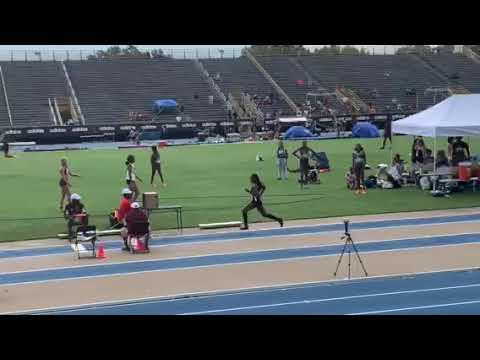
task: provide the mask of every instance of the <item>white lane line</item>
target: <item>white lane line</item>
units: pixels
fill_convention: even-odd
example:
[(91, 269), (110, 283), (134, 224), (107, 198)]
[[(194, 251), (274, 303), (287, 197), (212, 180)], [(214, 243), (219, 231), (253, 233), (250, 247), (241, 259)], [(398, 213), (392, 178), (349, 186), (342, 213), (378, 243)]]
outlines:
[[(92, 264), (71, 265), (52, 267), (42, 267), (35, 269), (30, 269), (4, 272), (0, 272), (0, 275), (16, 274), (21, 273), (33, 273), (41, 271), (63, 270), (67, 269), (88, 268), (94, 266), (103, 266), (142, 263), (148, 263), (154, 261), (162, 261), (173, 260), (192, 259), (210, 256), (224, 256), (242, 254), (248, 255), (258, 253), (272, 251), (305, 250), (318, 248), (319, 249), (331, 246), (343, 246), (343, 242), (323, 244), (315, 244), (296, 246), (292, 242), (292, 246), (271, 248), (263, 248), (243, 251), (239, 252), (234, 250), (223, 252), (194, 255), (163, 257), (158, 258), (137, 260), (131, 259), (127, 259), (123, 261), (107, 262), (100, 262)], [(415, 237), (397, 238), (368, 241), (370, 240), (356, 241), (355, 244), (370, 244), (387, 243), (391, 241), (410, 241), (423, 240), (435, 238), (453, 237), (471, 235), (480, 235), (480, 232), (464, 232), (466, 233), (431, 235), (426, 235)], [(171, 246), (175, 246), (175, 244), (159, 245), (150, 246), (150, 248), (161, 248)], [(463, 243), (447, 244), (444, 246), (455, 245), (474, 244), (477, 242), (468, 242)], [(378, 250), (383, 252), (395, 250), (397, 248), (388, 250)], [(120, 249), (112, 249), (108, 251), (120, 251)], [(434, 247), (442, 246), (444, 245), (431, 245)], [(374, 252), (373, 250), (365, 253)]]
[(329, 284), (342, 285), (357, 284), (361, 282), (367, 282), (372, 280), (385, 279), (393, 281), (403, 277), (414, 277), (424, 275), (431, 275), (443, 273), (463, 272), (468, 271), (477, 271), (478, 268), (467, 267), (469, 268), (458, 268), (428, 271), (416, 273), (405, 273), (369, 276), (368, 278), (360, 277), (349, 280), (339, 279), (333, 279), (318, 281), (313, 281), (290, 283), (278, 283), (272, 286), (267, 286), (263, 285), (232, 289), (181, 293), (167, 295), (136, 298), (132, 298), (124, 300), (114, 300), (79, 304), (51, 307), (0, 313), (0, 315), (13, 314), (25, 314), (52, 311), (79, 310), (100, 307), (117, 307), (128, 306), (133, 304), (147, 302), (164, 301), (175, 302), (203, 298), (210, 298), (236, 296), (240, 294), (250, 294), (262, 291), (263, 292), (318, 287), (316, 286), (324, 286)]
[[(16, 274), (21, 273), (32, 273), (44, 271), (49, 271), (82, 268), (87, 268), (96, 266), (100, 267), (104, 266), (129, 264), (146, 263), (157, 261), (183, 260), (214, 256), (225, 256), (246, 254), (247, 255), (264, 252), (296, 250), (321, 249), (326, 247), (341, 246), (344, 244), (340, 243), (316, 244), (304, 245), (299, 247), (293, 246), (247, 250), (239, 252), (235, 250), (219, 253), (209, 253), (196, 255), (178, 256), (159, 258), (136, 260), (127, 259), (123, 261), (107, 262), (100, 262), (91, 264), (73, 265), (54, 267), (50, 267), (4, 272), (0, 272), (0, 275)], [(432, 238), (438, 238), (464, 236), (471, 235), (480, 235), (480, 232), (465, 232), (465, 233), (430, 235), (425, 235), (417, 237), (395, 238), (383, 240), (363, 241), (356, 241), (355, 244), (366, 244), (364, 245), (383, 243), (388, 243), (394, 241), (411, 241), (424, 240)], [(385, 252), (401, 250), (430, 248), (474, 244), (478, 243), (477, 241), (465, 240), (465, 242), (450, 244), (425, 246), (419, 247), (396, 248), (392, 249), (364, 251), (359, 252), (366, 253)], [(174, 244), (169, 245), (162, 245), (150, 246), (150, 248), (157, 248), (169, 246), (173, 246)], [(308, 256), (303, 258), (308, 258), (320, 256), (333, 256), (331, 255), (316, 255), (314, 256)], [(121, 250), (113, 249), (111, 251), (119, 251)]]
[[(221, 239), (211, 240), (195, 240), (188, 242), (169, 242), (165, 239), (166, 244), (153, 245), (149, 246), (152, 247), (185, 246), (199, 244), (224, 243), (237, 241), (284, 237), (303, 237), (321, 235), (333, 235), (338, 236), (339, 233), (343, 234), (343, 230), (334, 230), (324, 231), (320, 230), (315, 232), (305, 232), (293, 234), (262, 235), (260, 235), (244, 238)], [(381, 227), (375, 227), (359, 229), (352, 229), (356, 232), (366, 232), (374, 230), (379, 230), (379, 231), (402, 228), (417, 227), (423, 227), (441, 225), (448, 225), (452, 223), (448, 222), (447, 223), (429, 224), (408, 225), (404, 225)], [(473, 232), (454, 233), (443, 235), (444, 234), (434, 235), (426, 235), (415, 238), (406, 238), (409, 239), (425, 238), (434, 237), (455, 236), (479, 234), (478, 230)], [(467, 221), (456, 222), (454, 224), (479, 222), (476, 220), (469, 220)], [(401, 240), (405, 238), (397, 238), (391, 240)], [(386, 240), (377, 240), (380, 241), (388, 241)], [(162, 241), (162, 239), (158, 239), (158, 241)]]
[(451, 303), (441, 304), (429, 305), (413, 307), (400, 308), (384, 310), (357, 313), (347, 314), (348, 315), (362, 315), (377, 314), (388, 313), (406, 311), (411, 310), (428, 309), (446, 307), (465, 305), (472, 304), (476, 304), (480, 303), (480, 300), (476, 300), (474, 301), (470, 301)]
[[(472, 284), (466, 285), (445, 287), (425, 289), (408, 290), (402, 291), (369, 294), (349, 296), (308, 300), (304, 300), (291, 302), (277, 303), (261, 305), (257, 305), (240, 307), (220, 309), (210, 310), (195, 312), (184, 313), (179, 315), (192, 315), (209, 314), (244, 310), (248, 310), (266, 308), (271, 308), (295, 305), (325, 302), (330, 302), (334, 301), (376, 297), (405, 294), (422, 293), (467, 288), (480, 287), (480, 283)], [(386, 310), (386, 312), (393, 311), (401, 311), (402, 309), (398, 310)]]
[[(223, 263), (215, 263), (206, 265), (188, 266), (171, 268), (143, 270), (122, 272), (108, 274), (90, 275), (72, 277), (60, 278), (54, 278), (42, 280), (37, 280), (0, 284), (4, 286), (10, 286), (34, 284), (39, 284), (51, 282), (59, 282), (76, 280), (114, 277), (127, 276), (150, 273), (165, 272), (206, 268), (229, 267), (239, 265), (243, 265), (263, 263), (271, 263), (273, 262), (286, 263), (304, 260), (308, 260), (339, 256), (338, 252), (333, 254), (325, 255), (297, 256), (289, 258), (268, 259)], [(366, 254), (385, 253), (399, 251), (412, 251), (420, 249), (428, 249), (469, 245), (479, 245), (479, 242), (475, 241), (476, 242), (470, 242), (429, 246), (398, 248), (383, 250), (361, 251), (362, 254)], [(34, 270), (32, 271), (28, 271), (25, 273), (33, 273), (42, 270)], [(146, 260), (144, 261), (156, 261), (156, 259)]]
[[(196, 244), (197, 243), (204, 243), (223, 242), (243, 240), (257, 239), (277, 237), (290, 237), (327, 234), (338, 233), (342, 230), (332, 230), (324, 231), (320, 229), (318, 231), (310, 232), (304, 232), (293, 234), (286, 234), (264, 235), (260, 234), (252, 237), (238, 237), (230, 239), (204, 240), (194, 240), (190, 242), (183, 242), (175, 243), (175, 240), (165, 240), (161, 237), (152, 239), (155, 241), (164, 241), (168, 244), (152, 245), (149, 247), (158, 247)], [(384, 226), (376, 226), (352, 230), (359, 231), (365, 231), (401, 228), (412, 227), (424, 227), (440, 225), (476, 223), (480, 220), (464, 220), (462, 221), (451, 221), (435, 223), (417, 224), (411, 224)], [(49, 256), (58, 256), (68, 254), (70, 252), (62, 252), (62, 253), (31, 255), (21, 255), (3, 258), (1, 260), (12, 258), (31, 258)], [(51, 246), (28, 248), (23, 248), (0, 250), (0, 252), (21, 251), (25, 251), (51, 248), (58, 247), (64, 247), (67, 245), (53, 245)], [(185, 237), (206, 236), (220, 234), (236, 234), (231, 232), (220, 232), (209, 234), (198, 234), (178, 235), (182, 238)], [(311, 225), (288, 227), (283, 229), (298, 229), (311, 227), (337, 225), (336, 223), (321, 225)], [(373, 221), (375, 223), (390, 221), (418, 220), (423, 218), (408, 218), (398, 220), (394, 219), (388, 220)], [(120, 240), (112, 240), (100, 241), (104, 244), (119, 243)], [(274, 230), (279, 228), (253, 230), (256, 232), (261, 232)], [(111, 251), (120, 251), (120, 248), (116, 249), (108, 249)], [(358, 224), (367, 222), (371, 221), (359, 221)], [(176, 237), (167, 235), (164, 237)], [(434, 216), (434, 218), (443, 216)]]

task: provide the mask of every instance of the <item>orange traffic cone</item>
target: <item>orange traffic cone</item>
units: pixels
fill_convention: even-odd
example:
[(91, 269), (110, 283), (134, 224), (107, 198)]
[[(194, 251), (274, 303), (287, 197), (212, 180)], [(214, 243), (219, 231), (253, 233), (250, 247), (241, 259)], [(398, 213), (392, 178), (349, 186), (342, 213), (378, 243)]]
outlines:
[(97, 258), (104, 259), (106, 259), (106, 254), (105, 256), (104, 248), (102, 244), (101, 243), (98, 247), (98, 249)]

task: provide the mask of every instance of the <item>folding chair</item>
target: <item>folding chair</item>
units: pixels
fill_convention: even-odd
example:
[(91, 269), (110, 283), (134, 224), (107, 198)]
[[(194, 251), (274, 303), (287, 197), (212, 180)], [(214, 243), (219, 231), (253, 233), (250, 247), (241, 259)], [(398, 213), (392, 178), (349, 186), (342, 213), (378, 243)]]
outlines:
[(74, 241), (76, 230), (80, 226), (84, 226), (88, 225), (89, 218), (87, 213), (81, 213), (72, 216), (68, 218), (67, 226), (68, 228), (69, 241), (72, 242)]
[(81, 225), (83, 226), (78, 226), (74, 234), (73, 242), (72, 247), (77, 254), (77, 258), (80, 259), (81, 257), (81, 253), (89, 252), (81, 243), (91, 243), (92, 247), (92, 253), (91, 257), (96, 258), (96, 248), (95, 243), (97, 239), (97, 231), (95, 225)]
[(148, 244), (150, 239), (150, 235), (149, 222), (145, 222), (143, 223), (136, 223), (129, 226), (127, 225), (128, 232), (127, 237), (127, 243), (130, 249), (130, 253), (148, 253), (149, 249)]

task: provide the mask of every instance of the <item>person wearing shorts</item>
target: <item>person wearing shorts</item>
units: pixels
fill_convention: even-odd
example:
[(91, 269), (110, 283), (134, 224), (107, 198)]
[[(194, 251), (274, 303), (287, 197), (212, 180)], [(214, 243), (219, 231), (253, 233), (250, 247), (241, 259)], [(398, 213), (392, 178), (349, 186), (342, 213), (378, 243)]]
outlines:
[(167, 186), (166, 185), (164, 181), (161, 166), (161, 161), (159, 152), (157, 146), (152, 146), (151, 149), (152, 149), (151, 162), (151, 171), (152, 169), (151, 176), (151, 185), (155, 186), (153, 182), (154, 182), (154, 178), (156, 173), (159, 175), (161, 182), (163, 186)]
[(390, 117), (386, 120), (383, 136), (383, 143), (380, 149), (384, 149), (386, 144), (387, 138), (390, 142), (390, 147), (392, 144), (392, 122)]
[(136, 173), (135, 168), (135, 157), (132, 155), (128, 155), (126, 163), (125, 162), (127, 169), (126, 178), (126, 182), (128, 187), (132, 192), (132, 202), (135, 202), (138, 197), (140, 194), (140, 190), (137, 185), (137, 180), (143, 183), (143, 182), (140, 178)]
[(68, 162), (66, 158), (61, 158), (61, 167), (59, 171), (60, 176), (59, 185), (61, 190), (60, 209), (62, 211), (64, 210), (63, 205), (66, 198), (68, 203), (71, 195), (70, 188), (71, 186), (70, 181), (70, 177), (79, 177), (80, 175), (74, 173), (69, 169)]
[(365, 183), (364, 174), (366, 163), (366, 156), (365, 152), (363, 148), (360, 144), (357, 144), (354, 149), (352, 156), (352, 167), (354, 172), (355, 178), (355, 186), (356, 194), (366, 194), (366, 190), (364, 185)]
[(297, 157), (299, 159), (300, 171), (300, 182), (301, 184), (305, 184), (307, 183), (308, 173), (310, 169), (309, 160), (310, 156), (315, 152), (307, 146), (307, 141), (303, 141), (302, 146), (293, 152), (293, 155)]
[(250, 181), (252, 185), (250, 189), (245, 189), (245, 191), (251, 194), (252, 198), (251, 202), (242, 210), (243, 220), (243, 227), (241, 227), (241, 230), (248, 230), (248, 212), (254, 209), (258, 210), (262, 216), (272, 219), (278, 222), (282, 228), (283, 226), (283, 219), (275, 216), (267, 212), (263, 206), (262, 196), (266, 188), (264, 184), (260, 180), (257, 174), (251, 174)]

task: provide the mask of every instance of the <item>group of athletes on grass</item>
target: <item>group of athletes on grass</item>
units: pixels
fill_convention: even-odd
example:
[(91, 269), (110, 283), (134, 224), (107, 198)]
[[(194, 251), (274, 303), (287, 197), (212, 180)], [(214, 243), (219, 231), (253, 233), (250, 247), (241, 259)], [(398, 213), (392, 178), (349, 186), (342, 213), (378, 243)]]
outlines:
[[(85, 212), (84, 205), (78, 206), (80, 198), (78, 194), (71, 194), (71, 185), (70, 181), (71, 177), (76, 177), (81, 176), (71, 171), (66, 158), (62, 158), (59, 173), (60, 177), (59, 184), (61, 192), (60, 199), (60, 208), (69, 219), (78, 212)], [(263, 197), (266, 187), (257, 174), (252, 174), (250, 178), (251, 187), (244, 190), (251, 195), (251, 200), (242, 210), (243, 223), (242, 230), (248, 229), (248, 212), (256, 208), (261, 215), (276, 221), (283, 227), (283, 219), (267, 212), (263, 205)], [(135, 158), (132, 154), (128, 155), (125, 163), (126, 169), (126, 181), (127, 187), (122, 192), (122, 202), (119, 210), (115, 213), (121, 215), (124, 211), (125, 204), (127, 199), (133, 206), (137, 206), (136, 200), (140, 196), (141, 192), (137, 182), (144, 182), (138, 175), (135, 168)], [(307, 175), (310, 168), (309, 160), (315, 153), (304, 140), (301, 146), (293, 152), (293, 155), (299, 159), (299, 170), (300, 176), (299, 183), (307, 182)], [(150, 184), (155, 187), (154, 180), (157, 173), (163, 186), (166, 186), (162, 171), (160, 155), (157, 146), (152, 146), (151, 163), (151, 173)], [(280, 140), (277, 152), (277, 162), (279, 169), (279, 179), (286, 179), (288, 152)], [(64, 208), (64, 201), (67, 201), (68, 205)], [(124, 216), (119, 216), (121, 221)]]
[[(59, 170), (60, 180), (59, 179), (60, 193), (60, 209), (70, 220), (79, 213), (85, 213), (84, 205), (80, 203), (80, 196), (77, 194), (72, 194), (70, 189), (72, 185), (70, 181), (71, 177), (79, 177), (80, 175), (71, 171), (66, 158), (62, 158), (60, 162), (61, 166)], [(251, 195), (251, 201), (242, 209), (243, 223), (242, 230), (248, 229), (248, 212), (256, 208), (262, 216), (275, 220), (283, 227), (283, 219), (267, 212), (264, 207), (262, 198), (265, 191), (266, 187), (257, 174), (252, 174), (250, 177), (251, 188), (244, 190)], [(136, 181), (143, 182), (136, 172), (135, 165), (135, 158), (132, 154), (128, 155), (125, 163), (126, 169), (126, 179), (127, 188), (122, 191), (122, 195), (126, 195), (127, 191), (129, 200), (137, 206), (136, 200), (140, 196), (141, 192)], [(357, 191), (365, 191), (364, 182), (364, 171), (366, 163), (366, 155), (361, 145), (357, 144), (352, 157), (352, 167), (356, 180), (355, 184)], [(292, 153), (299, 161), (299, 168), (296, 172), (300, 173), (299, 183), (308, 183), (307, 177), (310, 169), (309, 159), (313, 157), (315, 153), (308, 145), (304, 140), (301, 146)], [(151, 173), (150, 184), (155, 187), (154, 180), (157, 173), (163, 186), (166, 186), (162, 171), (160, 154), (158, 150), (157, 146), (151, 146), (152, 152), (150, 160), (151, 164)], [(282, 141), (280, 141), (277, 150), (278, 180), (287, 179), (287, 165), (288, 153)], [(15, 157), (9, 153), (9, 148), (8, 143), (4, 143), (3, 149), (5, 157), (11, 158)], [(64, 209), (64, 202), (68, 205)]]

